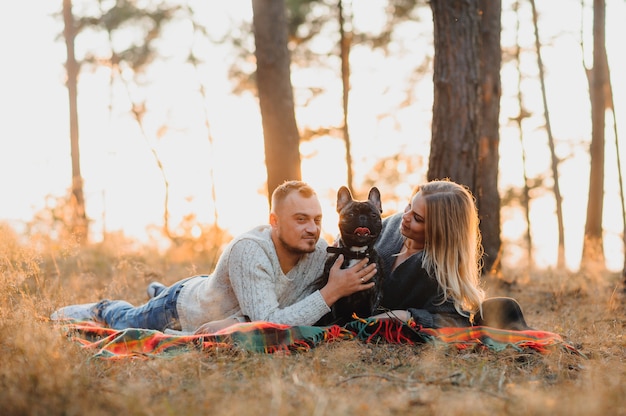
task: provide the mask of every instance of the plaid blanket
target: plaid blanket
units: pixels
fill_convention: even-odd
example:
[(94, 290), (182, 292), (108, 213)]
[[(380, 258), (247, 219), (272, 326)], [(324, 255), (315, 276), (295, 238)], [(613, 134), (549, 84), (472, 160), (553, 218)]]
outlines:
[(122, 330), (115, 330), (93, 322), (66, 321), (62, 324), (68, 336), (85, 348), (94, 351), (95, 358), (114, 359), (133, 357), (148, 357), (177, 354), (193, 350), (207, 351), (218, 348), (238, 348), (249, 352), (266, 353), (306, 351), (323, 343), (344, 340), (359, 340), (366, 343), (419, 344), (429, 343), (449, 346), (460, 350), (475, 349), (487, 349), (500, 352), (510, 347), (520, 352), (528, 350), (547, 353), (557, 347), (578, 355), (583, 355), (577, 348), (564, 341), (560, 335), (551, 332), (531, 330), (523, 331), (503, 330), (481, 326), (462, 328), (423, 328), (411, 322), (407, 324), (394, 319), (356, 319), (341, 327), (336, 325), (324, 327), (304, 326), (291, 326), (265, 322), (239, 323), (212, 334), (192, 335), (171, 335), (159, 331), (133, 328)]

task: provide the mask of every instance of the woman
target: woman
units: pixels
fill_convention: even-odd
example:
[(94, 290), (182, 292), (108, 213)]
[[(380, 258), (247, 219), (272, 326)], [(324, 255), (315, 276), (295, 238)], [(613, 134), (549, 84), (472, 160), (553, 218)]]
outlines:
[(394, 316), (405, 321), (412, 317), (420, 325), (433, 328), (449, 326), (463, 327), (474, 324), (491, 326), (508, 329), (528, 329), (518, 303), (512, 298), (497, 298), (485, 299), (485, 293), (480, 284), (482, 250), (478, 216), (474, 198), (467, 188), (448, 180), (435, 180), (419, 187), (404, 212), (390, 216), (383, 221), (383, 230), (375, 248), (382, 258), (382, 266), (385, 277), (382, 306), (391, 311), (377, 317)]

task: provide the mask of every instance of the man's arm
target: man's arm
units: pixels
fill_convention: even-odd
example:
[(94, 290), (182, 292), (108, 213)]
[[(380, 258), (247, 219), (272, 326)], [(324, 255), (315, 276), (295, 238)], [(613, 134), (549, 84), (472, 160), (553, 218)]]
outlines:
[(309, 283), (303, 281), (289, 282), (280, 269), (280, 265), (274, 255), (266, 251), (270, 249), (250, 240), (242, 240), (232, 247), (228, 265), (230, 282), (239, 303), (242, 314), (247, 315), (252, 321), (259, 320), (291, 325), (312, 325), (330, 310), (319, 292), (315, 292), (290, 305), (279, 305), (278, 294), (285, 290), (301, 290), (302, 294), (294, 294), (293, 299), (301, 298)]

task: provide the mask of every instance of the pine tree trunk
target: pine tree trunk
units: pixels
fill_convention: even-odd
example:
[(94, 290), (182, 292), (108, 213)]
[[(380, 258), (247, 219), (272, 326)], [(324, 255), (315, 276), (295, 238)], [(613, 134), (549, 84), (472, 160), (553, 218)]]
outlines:
[(427, 176), (429, 180), (447, 178), (465, 185), (478, 197), (476, 190), (477, 180), (478, 143), (480, 131), (480, 114), (479, 37), (479, 16), (478, 3), (459, 0), (432, 0), (430, 4), (433, 12), (435, 53), (434, 60), (434, 96), (431, 146)]
[(604, 255), (602, 233), (603, 205), (604, 195), (604, 158), (605, 136), (605, 115), (606, 105), (605, 88), (607, 84), (607, 77), (605, 39), (605, 0), (594, 0), (593, 47), (593, 67), (591, 71), (591, 84), (590, 88), (592, 116), (592, 137), (590, 149), (590, 173), (585, 234), (583, 245), (582, 265), (583, 269), (591, 270), (604, 269)]
[(268, 198), (276, 187), (286, 180), (300, 180), (301, 176), (299, 145), (300, 139), (295, 117), (293, 93), (290, 75), (290, 55), (287, 42), (287, 29), (285, 0), (253, 0), (253, 23), (255, 39), (257, 67), (256, 77), (264, 137), (268, 187)]
[(480, 33), (481, 37), (480, 52), (481, 98), (481, 115), (477, 175), (477, 201), (480, 220), (480, 226), (485, 255), (484, 262), (484, 271), (497, 274), (500, 270), (501, 231), (500, 222), (500, 196), (498, 186), (499, 156), (499, 125), (501, 86), (500, 78), (501, 60), (501, 45), (500, 41), (501, 25), (501, 0), (480, 0), (479, 5), (482, 12), (480, 16)]

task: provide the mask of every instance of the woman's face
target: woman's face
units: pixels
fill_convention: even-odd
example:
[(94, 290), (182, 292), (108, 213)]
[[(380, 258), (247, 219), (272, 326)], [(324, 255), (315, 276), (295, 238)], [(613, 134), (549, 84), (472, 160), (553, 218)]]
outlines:
[(411, 245), (412, 248), (423, 249), (425, 240), (426, 201), (419, 191), (412, 199), (410, 204), (405, 208), (400, 229), (401, 234), (414, 242)]

